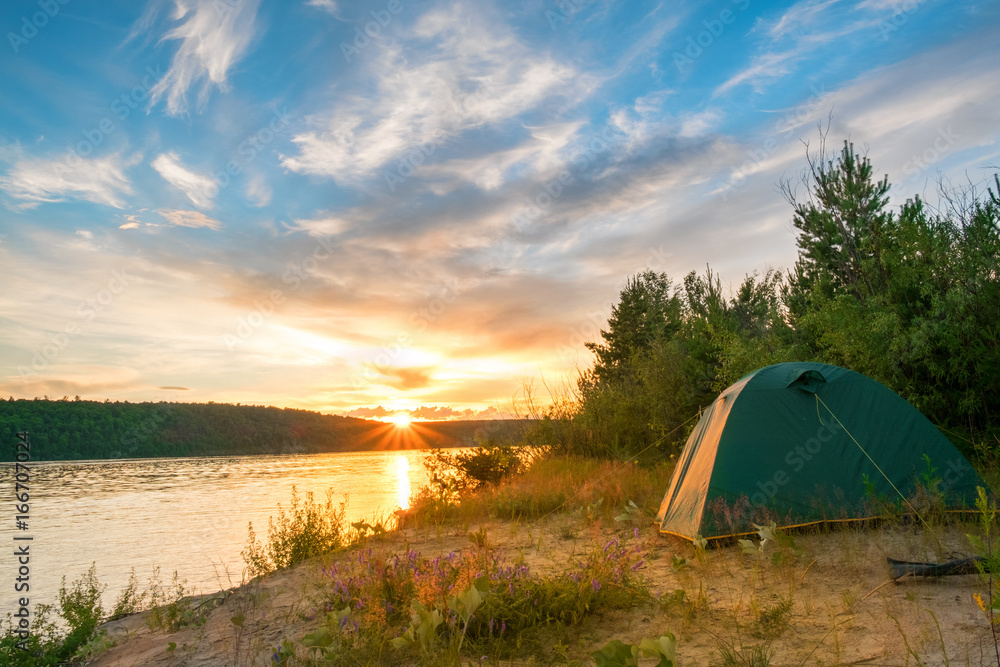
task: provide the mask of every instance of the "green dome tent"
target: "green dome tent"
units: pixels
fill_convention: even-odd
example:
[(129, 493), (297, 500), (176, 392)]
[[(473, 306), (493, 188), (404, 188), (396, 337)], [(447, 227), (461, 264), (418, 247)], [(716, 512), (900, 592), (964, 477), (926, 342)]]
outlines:
[[(871, 495), (894, 502), (912, 496), (922, 478), (939, 480), (932, 492), (941, 494), (947, 507), (972, 507), (977, 496), (976, 486), (987, 486), (961, 453), (913, 406), (877, 381), (850, 370), (822, 363), (797, 362), (772, 365), (755, 371), (728, 387), (704, 412), (679, 457), (657, 517), (660, 532), (694, 540), (698, 535), (711, 539), (755, 532), (752, 523), (766, 525), (772, 519), (780, 526), (788, 527), (820, 522), (871, 518), (879, 514)], [(925, 454), (936, 471), (930, 476)]]

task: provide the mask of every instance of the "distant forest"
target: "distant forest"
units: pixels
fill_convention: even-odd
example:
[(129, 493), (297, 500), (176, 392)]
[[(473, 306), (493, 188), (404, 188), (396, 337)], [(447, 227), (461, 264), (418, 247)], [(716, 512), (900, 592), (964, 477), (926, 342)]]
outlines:
[(499, 428), (500, 422), (468, 421), (414, 423), (410, 428), (402, 429), (392, 424), (294, 409), (217, 403), (136, 403), (112, 401), (20, 399), (0, 400), (0, 432), (8, 446), (1, 448), (0, 461), (13, 462), (15, 432), (29, 431), (31, 446), (31, 460), (61, 460), (335, 452), (380, 449), (411, 449), (471, 445), (477, 431)]

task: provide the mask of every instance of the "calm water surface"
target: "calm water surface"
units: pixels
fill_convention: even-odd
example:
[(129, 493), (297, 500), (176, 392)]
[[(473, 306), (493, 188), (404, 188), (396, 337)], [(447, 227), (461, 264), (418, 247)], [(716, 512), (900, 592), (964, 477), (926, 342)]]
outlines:
[[(288, 508), (293, 484), (301, 497), (311, 490), (320, 501), (332, 487), (336, 503), (349, 494), (348, 519), (354, 521), (408, 505), (409, 496), (428, 481), (420, 452), (383, 451), (333, 454), (32, 463), (30, 530), (15, 530), (13, 503), (6, 504), (9, 516), (0, 522), (0, 538), (4, 552), (11, 554), (14, 535), (31, 535), (30, 604), (56, 602), (62, 576), (70, 584), (96, 562), (98, 580), (108, 586), (103, 599), (108, 609), (127, 582), (133, 567), (143, 587), (157, 565), (166, 585), (175, 570), (190, 590), (205, 593), (231, 586), (225, 572), (238, 585), (244, 564), (239, 554), (247, 540), (247, 523), (252, 521), (259, 538), (266, 537), (268, 518), (277, 515), (277, 505)], [(14, 609), (16, 562), (6, 554), (0, 574), (0, 618)], [(4, 485), (0, 497), (13, 501), (13, 464), (2, 464)]]

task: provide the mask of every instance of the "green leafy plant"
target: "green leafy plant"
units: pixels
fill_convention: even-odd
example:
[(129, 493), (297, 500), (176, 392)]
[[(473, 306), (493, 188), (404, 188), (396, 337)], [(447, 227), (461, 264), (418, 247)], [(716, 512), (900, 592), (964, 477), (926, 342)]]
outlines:
[(96, 567), (92, 564), (86, 573), (67, 587), (64, 577), (59, 592), (59, 615), (69, 630), (61, 630), (49, 619), (54, 607), (42, 604), (36, 606), (28, 638), (20, 637), (16, 631), (12, 615), (8, 614), (4, 633), (0, 640), (0, 656), (3, 665), (31, 667), (63, 664), (76, 657), (95, 656), (109, 640), (96, 630), (104, 614), (100, 601), (104, 588), (96, 578)]
[(147, 618), (147, 624), (151, 630), (172, 633), (190, 625), (199, 626), (204, 625), (209, 609), (203, 604), (193, 605), (192, 600), (186, 594), (185, 582), (180, 580), (177, 572), (175, 571), (169, 588), (160, 581), (159, 567), (155, 567), (149, 582), (149, 596), (151, 608)]
[(768, 642), (746, 645), (729, 642), (722, 642), (717, 647), (719, 662), (714, 664), (724, 667), (769, 667), (774, 654), (769, 641)]
[(998, 666), (1000, 666), (1000, 634), (997, 629), (1000, 624), (1000, 592), (994, 578), (994, 574), (1000, 571), (1000, 551), (995, 544), (995, 537), (997, 510), (996, 502), (989, 499), (985, 488), (977, 487), (978, 496), (976, 502), (976, 506), (981, 535), (968, 534), (968, 538), (981, 559), (977, 564), (980, 576), (986, 587), (986, 599), (978, 593), (974, 594), (974, 599), (989, 623), (994, 644), (994, 652)]
[[(425, 657), (436, 656), (440, 658), (445, 657), (449, 663), (459, 665), (459, 657), (473, 615), (483, 602), (484, 596), (488, 590), (488, 580), (483, 576), (465, 590), (444, 600), (445, 610), (439, 606), (429, 609), (419, 601), (413, 601), (411, 607), (411, 622), (402, 635), (392, 640), (391, 644), (398, 649), (404, 649), (411, 646), (418, 646)], [(437, 634), (439, 629), (446, 621), (445, 611), (451, 611), (456, 616), (456, 623), (461, 623), (461, 632), (450, 632), (445, 640)], [(442, 657), (439, 643), (443, 641), (447, 642)]]
[(137, 577), (134, 568), (131, 571), (129, 581), (119, 594), (109, 615), (107, 620), (111, 621), (119, 619), (147, 608), (148, 604), (149, 594), (148, 590), (140, 591)]
[(772, 520), (768, 526), (762, 526), (755, 523), (753, 524), (761, 541), (756, 545), (752, 540), (742, 539), (738, 540), (742, 553), (749, 555), (760, 555), (764, 553), (766, 547), (769, 543), (774, 544), (777, 540), (776, 535), (777, 527), (775, 522)]
[(631, 498), (625, 506), (623, 513), (613, 518), (617, 522), (640, 522), (644, 520), (644, 517), (642, 512)]
[(96, 575), (96, 565), (92, 564), (88, 571), (67, 590), (64, 576), (59, 593), (60, 614), (69, 625), (70, 631), (64, 640), (60, 655), (67, 657), (72, 656), (78, 648), (84, 645), (95, 635), (96, 629), (103, 615), (103, 610), (100, 599), (105, 587), (99, 584)]
[(312, 492), (307, 492), (305, 501), (300, 501), (294, 485), (288, 514), (279, 504), (279, 515), (277, 520), (269, 519), (267, 542), (262, 544), (256, 537), (251, 522), (248, 526), (248, 541), (241, 554), (248, 567), (251, 576), (259, 576), (275, 570), (290, 567), (309, 558), (331, 552), (345, 545), (348, 541), (345, 529), (346, 499), (338, 505), (334, 506), (332, 489), (327, 490), (325, 503), (317, 503)]
[(616, 639), (609, 642), (600, 649), (591, 654), (595, 660), (597, 667), (639, 667), (639, 657), (658, 658), (657, 667), (676, 667), (676, 640), (673, 634), (669, 632), (657, 638), (643, 638), (639, 644), (626, 644), (620, 640)]
[(596, 499), (596, 502), (587, 504), (577, 509), (575, 513), (578, 515), (583, 516), (589, 522), (595, 522), (600, 519), (599, 511), (603, 503), (604, 499), (603, 497)]

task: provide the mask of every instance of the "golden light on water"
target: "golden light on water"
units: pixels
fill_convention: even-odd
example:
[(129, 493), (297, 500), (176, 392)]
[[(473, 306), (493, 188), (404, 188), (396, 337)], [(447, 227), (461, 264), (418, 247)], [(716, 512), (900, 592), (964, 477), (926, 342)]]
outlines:
[(397, 481), (397, 503), (400, 508), (404, 510), (409, 508), (409, 501), (411, 493), (409, 474), (409, 470), (410, 466), (408, 457), (404, 455), (399, 455), (395, 457), (395, 466)]

